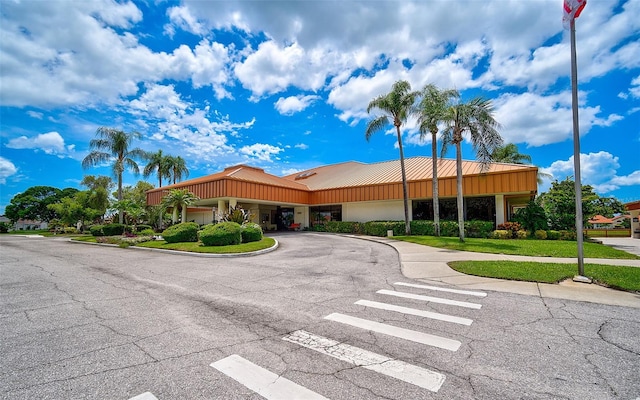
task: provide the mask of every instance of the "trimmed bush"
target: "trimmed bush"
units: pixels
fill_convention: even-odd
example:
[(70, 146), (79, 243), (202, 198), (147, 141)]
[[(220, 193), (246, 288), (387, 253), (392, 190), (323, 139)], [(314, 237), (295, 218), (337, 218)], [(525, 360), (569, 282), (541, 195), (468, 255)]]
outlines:
[(104, 225), (92, 225), (89, 230), (92, 236), (97, 236), (95, 237), (101, 236), (105, 236), (104, 231), (103, 232)]
[(517, 222), (506, 222), (497, 226), (497, 230), (503, 230), (510, 231), (511, 233), (511, 238), (515, 238), (514, 239), (518, 238), (518, 231), (522, 229), (522, 226)]
[(151, 225), (143, 224), (139, 224), (135, 226), (138, 232), (140, 232), (148, 229), (153, 230), (153, 227)]
[(387, 237), (387, 230), (393, 230), (393, 234), (397, 236), (405, 235), (405, 223), (402, 221), (371, 221), (365, 223), (363, 227), (363, 234), (371, 236)]
[(78, 230), (76, 228), (72, 227), (65, 227), (63, 231), (66, 234), (74, 234), (78, 232)]
[(242, 226), (241, 234), (242, 242), (243, 243), (256, 242), (262, 240), (263, 236), (262, 228), (257, 224), (253, 223), (249, 223)]
[(547, 238), (547, 232), (544, 230), (536, 230), (534, 234), (535, 238), (539, 240), (546, 240)]
[(198, 232), (198, 236), (203, 245), (208, 246), (222, 246), (240, 244), (242, 241), (242, 229), (241, 225), (235, 222), (222, 222), (217, 224), (208, 225), (203, 229)]
[(517, 239), (526, 239), (528, 236), (528, 232), (525, 230), (522, 229), (517, 231)]
[(446, 220), (444, 221), (440, 221), (440, 232), (441, 236), (448, 237), (457, 237), (459, 236), (459, 232), (458, 225), (457, 221), (450, 221)]
[(511, 231), (507, 230), (495, 230), (493, 233), (492, 237), (495, 239), (511, 239), (512, 237)]
[(577, 234), (575, 231), (569, 230), (562, 230), (558, 233), (560, 233), (560, 240), (572, 241), (576, 241), (577, 239)]
[(122, 224), (116, 223), (113, 223), (104, 225), (102, 230), (104, 234), (104, 236), (112, 236), (121, 235), (123, 234), (125, 230), (125, 226)]
[(139, 233), (140, 235), (145, 236), (153, 236), (155, 235), (155, 231), (154, 230), (150, 228), (145, 228), (147, 229), (140, 230)]
[(560, 232), (555, 230), (550, 230), (546, 232), (547, 234), (547, 239), (550, 240), (559, 240), (561, 235), (560, 236)]
[(163, 239), (168, 243), (189, 242), (198, 242), (198, 224), (194, 222), (186, 222), (174, 225), (164, 230), (162, 234)]
[(361, 233), (361, 224), (357, 222), (341, 221), (328, 221), (325, 226), (326, 232), (339, 233), (349, 233), (354, 234)]
[[(470, 220), (472, 221), (465, 221), (465, 236), (472, 238), (487, 238), (491, 237), (493, 231), (494, 225), (492, 221)], [(457, 222), (456, 225), (457, 228)]]
[(433, 221), (427, 220), (415, 220), (410, 222), (412, 235), (429, 236), (435, 236), (435, 230)]

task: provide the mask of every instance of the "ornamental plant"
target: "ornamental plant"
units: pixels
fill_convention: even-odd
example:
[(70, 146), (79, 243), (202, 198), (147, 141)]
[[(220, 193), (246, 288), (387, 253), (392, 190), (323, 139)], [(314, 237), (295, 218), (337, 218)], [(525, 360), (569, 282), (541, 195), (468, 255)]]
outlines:
[(167, 243), (190, 242), (198, 242), (198, 233), (199, 225), (194, 222), (186, 222), (171, 226), (163, 231), (162, 236)]
[(198, 236), (203, 245), (208, 246), (222, 246), (240, 244), (242, 241), (242, 226), (235, 222), (220, 222), (222, 223), (206, 225), (203, 229), (198, 232)]
[(242, 243), (254, 242), (262, 240), (263, 235), (262, 228), (257, 224), (253, 223), (249, 223), (242, 226), (241, 233)]

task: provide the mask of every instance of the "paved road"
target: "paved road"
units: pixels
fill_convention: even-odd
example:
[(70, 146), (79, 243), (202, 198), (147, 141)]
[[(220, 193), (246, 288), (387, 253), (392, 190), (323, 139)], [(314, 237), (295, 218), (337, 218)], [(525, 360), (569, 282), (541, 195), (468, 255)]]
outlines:
[(281, 245), (277, 251), (259, 256), (233, 259), (212, 259), (74, 244), (51, 238), (0, 237), (0, 399), (215, 399), (302, 398), (357, 399), (557, 399), (635, 399), (640, 397), (640, 340), (640, 309), (636, 309), (487, 291), (456, 292), (454, 286), (412, 287), (413, 282), (401, 275), (397, 252), (385, 244), (323, 234), (298, 233), (277, 235)]

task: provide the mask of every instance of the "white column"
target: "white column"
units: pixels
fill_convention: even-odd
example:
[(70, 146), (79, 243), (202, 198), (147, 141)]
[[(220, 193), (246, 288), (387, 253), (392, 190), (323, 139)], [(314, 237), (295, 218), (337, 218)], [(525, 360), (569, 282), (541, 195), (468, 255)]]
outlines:
[(504, 195), (500, 194), (495, 195), (496, 218), (496, 226), (504, 223), (505, 221), (505, 208)]
[(229, 199), (229, 209), (234, 208), (236, 208), (237, 204), (237, 199), (233, 198)]
[(218, 200), (217, 217), (216, 217), (218, 221), (220, 221), (223, 215), (228, 212), (227, 205), (226, 207), (226, 202), (223, 200)]

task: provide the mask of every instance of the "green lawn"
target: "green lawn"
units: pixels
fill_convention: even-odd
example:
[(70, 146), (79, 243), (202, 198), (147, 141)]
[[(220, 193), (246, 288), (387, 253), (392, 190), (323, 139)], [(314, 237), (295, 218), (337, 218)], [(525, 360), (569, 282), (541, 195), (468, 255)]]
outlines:
[[(393, 236), (394, 239), (435, 247), (455, 250), (499, 254), (550, 257), (577, 258), (577, 243), (573, 241), (559, 241), (527, 239), (523, 240), (487, 239), (473, 238), (466, 238), (464, 242), (460, 242), (458, 238), (425, 236)], [(584, 242), (584, 257), (591, 258), (622, 259), (640, 259), (640, 257), (605, 245), (594, 243)]]
[[(448, 263), (455, 270), (466, 274), (487, 277), (523, 281), (550, 283), (556, 283), (565, 279), (571, 278), (577, 274), (577, 264), (540, 263), (536, 262), (496, 261), (458, 261)], [(594, 264), (585, 264), (585, 275), (592, 278), (598, 283), (615, 288), (630, 291), (640, 291), (640, 268)]]
[(164, 241), (152, 241), (136, 244), (137, 247), (142, 247), (160, 249), (176, 250), (180, 251), (202, 253), (223, 254), (246, 253), (266, 249), (272, 247), (275, 243), (274, 238), (264, 237), (261, 241), (239, 244), (240, 245), (217, 246), (204, 246), (198, 242), (168, 243)]

